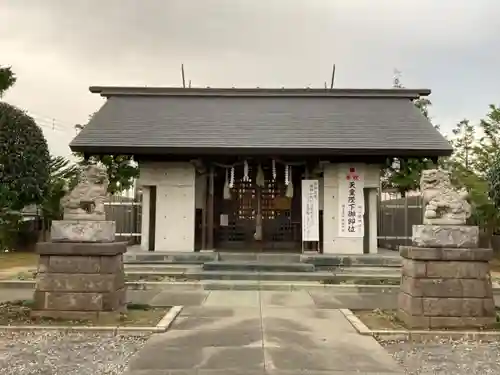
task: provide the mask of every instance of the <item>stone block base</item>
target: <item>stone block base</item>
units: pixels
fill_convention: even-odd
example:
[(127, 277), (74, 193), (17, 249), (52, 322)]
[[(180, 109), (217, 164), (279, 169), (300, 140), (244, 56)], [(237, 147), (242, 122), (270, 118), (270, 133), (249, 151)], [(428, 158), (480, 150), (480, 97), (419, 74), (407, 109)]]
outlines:
[(412, 242), (414, 246), (433, 248), (463, 248), (470, 249), (478, 247), (479, 239), (479, 229), (477, 226), (455, 225), (413, 225), (413, 231)]
[(114, 242), (115, 239), (116, 225), (114, 221), (94, 221), (72, 220), (61, 220), (59, 221), (53, 221), (51, 228), (51, 240), (54, 242)]
[(83, 243), (78, 244), (68, 243), (40, 243), (36, 250), (40, 254), (34, 299), (35, 303), (32, 316), (71, 320), (100, 320), (104, 317), (126, 311), (126, 292), (123, 262), (123, 254), (126, 250), (126, 243)]
[(492, 249), (466, 249), (432, 248), (402, 247), (400, 252), (403, 258), (401, 284), (398, 299), (398, 316), (408, 327), (413, 329), (483, 327), (495, 324), (496, 316), (489, 265), (488, 261), (492, 258)]
[(496, 317), (433, 317), (414, 315), (409, 314), (403, 310), (399, 310), (397, 316), (409, 329), (420, 329), (424, 330), (431, 329), (461, 329), (466, 328), (477, 329), (492, 327), (496, 321)]

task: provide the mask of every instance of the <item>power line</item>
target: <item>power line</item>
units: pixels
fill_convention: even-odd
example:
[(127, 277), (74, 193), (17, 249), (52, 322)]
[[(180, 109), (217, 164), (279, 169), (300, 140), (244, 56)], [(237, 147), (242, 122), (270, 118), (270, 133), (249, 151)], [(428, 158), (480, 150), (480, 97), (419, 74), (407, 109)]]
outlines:
[(48, 116), (37, 112), (27, 111), (27, 112), (31, 117), (40, 119), (53, 122), (52, 121), (63, 124), (70, 124), (73, 122), (60, 119), (53, 116)]
[(35, 120), (35, 121), (38, 126), (48, 130), (61, 132), (64, 133), (69, 133), (72, 129), (74, 132), (74, 129), (64, 128), (54, 125), (56, 124), (51, 124), (46, 122), (38, 121)]
[(40, 118), (35, 116), (31, 116), (35, 121), (36, 124), (43, 127), (47, 128), (51, 128), (53, 130), (59, 130), (65, 132), (70, 131), (74, 131), (74, 126), (57, 121), (54, 119), (50, 119)]

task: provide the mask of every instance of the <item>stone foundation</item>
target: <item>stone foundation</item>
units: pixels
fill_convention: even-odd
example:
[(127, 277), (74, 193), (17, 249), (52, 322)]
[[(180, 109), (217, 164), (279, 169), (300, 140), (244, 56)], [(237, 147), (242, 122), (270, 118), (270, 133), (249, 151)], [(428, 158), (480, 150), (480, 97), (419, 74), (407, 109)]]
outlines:
[(459, 328), (470, 327), (486, 327), (494, 324), (496, 315), (491, 283), (489, 261), (493, 255), (493, 251), (489, 249), (442, 248), (400, 247), (400, 253), (402, 257), (402, 272), (401, 287), (398, 299), (398, 315), (408, 328), (415, 329)]
[(126, 311), (126, 293), (123, 260), (123, 254), (126, 250), (126, 243), (65, 243), (51, 242), (37, 244), (37, 252), (40, 256), (34, 298), (34, 307), (31, 316), (75, 320), (98, 320), (118, 317), (120, 313)]

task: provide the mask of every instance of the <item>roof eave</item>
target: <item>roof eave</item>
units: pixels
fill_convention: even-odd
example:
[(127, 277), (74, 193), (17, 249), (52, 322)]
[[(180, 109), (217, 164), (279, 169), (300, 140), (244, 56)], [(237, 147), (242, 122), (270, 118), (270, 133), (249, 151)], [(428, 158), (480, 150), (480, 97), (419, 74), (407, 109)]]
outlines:
[(371, 98), (397, 98), (416, 99), (420, 97), (430, 95), (431, 90), (427, 89), (401, 89), (397, 88), (383, 89), (336, 89), (282, 88), (193, 88), (171, 87), (143, 87), (121, 86), (90, 86), (90, 92), (99, 94), (104, 97), (119, 96), (177, 96), (194, 97), (198, 96), (207, 97), (207, 96), (216, 97), (335, 97), (340, 98), (344, 97)]
[(70, 147), (73, 152), (78, 152), (93, 155), (115, 154), (138, 155), (186, 155), (197, 154), (201, 156), (217, 155), (221, 154), (232, 155), (270, 155), (274, 154), (289, 155), (320, 156), (372, 156), (433, 158), (450, 156), (453, 150), (450, 148), (444, 148), (427, 150), (423, 149), (410, 149), (400, 150), (392, 148), (390, 149), (330, 149), (308, 148), (274, 148), (234, 147), (230, 148), (222, 147), (173, 147), (109, 146), (91, 145), (77, 144), (71, 143)]

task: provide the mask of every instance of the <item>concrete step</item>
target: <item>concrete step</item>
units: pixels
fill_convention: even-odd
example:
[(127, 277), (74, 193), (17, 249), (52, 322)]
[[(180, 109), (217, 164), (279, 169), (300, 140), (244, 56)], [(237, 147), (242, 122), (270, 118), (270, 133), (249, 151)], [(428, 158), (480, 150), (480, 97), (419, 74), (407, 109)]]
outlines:
[(388, 282), (399, 282), (401, 276), (385, 275), (373, 275), (367, 274), (345, 275), (335, 275), (329, 272), (259, 272), (237, 271), (203, 271), (201, 272), (189, 272), (184, 274), (183, 277), (188, 280), (263, 280), (286, 281), (314, 281), (334, 284), (345, 283), (356, 283), (366, 284), (373, 283), (382, 284), (387, 280), (391, 280)]
[(231, 262), (244, 262), (253, 261), (267, 263), (300, 263), (302, 254), (296, 253), (249, 253), (238, 253), (220, 252), (218, 256), (218, 261)]
[(154, 280), (161, 277), (172, 280), (252, 280), (256, 281), (263, 280), (288, 281), (312, 281), (336, 284), (339, 283), (354, 283), (365, 284), (376, 283), (383, 284), (384, 280), (388, 280), (392, 284), (400, 281), (400, 274), (391, 272), (377, 273), (365, 273), (359, 272), (355, 273), (345, 272), (316, 271), (312, 272), (270, 271), (254, 271), (240, 270), (236, 271), (224, 270), (203, 270), (200, 268), (183, 271), (178, 270), (134, 271), (126, 271), (129, 280)]
[(301, 262), (314, 264), (317, 269), (325, 268), (338, 267), (401, 267), (401, 258), (399, 254), (391, 255), (365, 254), (359, 255), (314, 254), (312, 255), (306, 254), (301, 255)]
[(203, 264), (202, 269), (205, 271), (236, 271), (259, 272), (314, 272), (315, 268), (313, 264), (301, 263), (283, 263), (267, 262), (262, 260), (260, 261), (223, 261), (207, 262)]
[(377, 294), (381, 293), (388, 294), (395, 294), (399, 292), (399, 285), (377, 285), (333, 284), (324, 284), (314, 281), (299, 281), (301, 282), (287, 281), (259, 280), (258, 281), (246, 280), (206, 280), (198, 282), (201, 290), (236, 290), (249, 291), (253, 290), (262, 291), (317, 291), (315, 292), (323, 291), (337, 295), (350, 295), (362, 293), (369, 294)]
[(167, 274), (173, 272), (177, 273), (181, 272), (186, 272), (192, 270), (201, 270), (201, 265), (187, 264), (166, 264), (162, 263), (144, 264), (133, 264), (128, 263), (124, 265), (125, 273), (135, 272), (133, 273), (150, 272), (155, 272)]
[(400, 267), (401, 263), (401, 258), (396, 252), (394, 255), (370, 254), (357, 255), (341, 254), (312, 254), (268, 253), (242, 252), (237, 253), (225, 252), (164, 252), (158, 251), (150, 252), (132, 251), (124, 254), (124, 261), (128, 264), (202, 264), (207, 262), (222, 261), (231, 261), (240, 262), (253, 261), (267, 263), (302, 263), (311, 264), (318, 268), (347, 267), (353, 266), (358, 267)]
[(206, 262), (218, 260), (218, 253), (214, 252), (156, 252), (158, 251), (150, 252), (137, 252), (124, 253), (124, 262), (128, 264), (202, 264)]
[[(363, 274), (384, 275), (395, 275), (400, 276), (402, 271), (398, 268), (392, 267), (361, 267), (358, 266), (354, 267), (342, 267), (331, 270), (336, 274)], [(321, 269), (317, 270), (320, 271)]]

